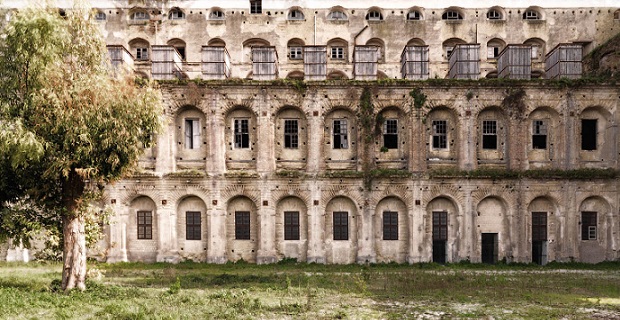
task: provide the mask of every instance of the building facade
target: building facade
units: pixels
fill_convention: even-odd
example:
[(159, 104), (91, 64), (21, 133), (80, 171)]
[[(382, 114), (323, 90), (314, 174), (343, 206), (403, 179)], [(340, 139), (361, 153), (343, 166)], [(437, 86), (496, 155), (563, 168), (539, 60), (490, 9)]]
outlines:
[[(620, 241), (619, 148), (618, 133), (620, 88), (613, 80), (581, 81), (582, 57), (595, 51), (620, 32), (620, 8), (590, 7), (543, 8), (535, 6), (512, 6), (422, 8), (403, 1), (391, 1), (388, 9), (351, 1), (325, 6), (323, 1), (299, 2), (275, 1), (136, 1), (102, 1), (93, 4), (113, 60), (142, 77), (159, 80), (165, 106), (165, 127), (154, 148), (146, 149), (136, 174), (107, 187), (100, 206), (110, 206), (115, 213), (106, 229), (106, 237), (91, 254), (105, 261), (179, 261), (185, 259), (214, 263), (241, 260), (265, 264), (288, 258), (317, 263), (416, 262), (525, 262), (618, 260)], [(620, 63), (617, 47), (598, 61), (598, 66), (613, 74)]]

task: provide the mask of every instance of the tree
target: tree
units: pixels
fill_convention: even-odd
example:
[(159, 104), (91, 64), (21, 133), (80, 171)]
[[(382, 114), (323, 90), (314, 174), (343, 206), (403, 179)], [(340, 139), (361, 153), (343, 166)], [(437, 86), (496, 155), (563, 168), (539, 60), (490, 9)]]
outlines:
[(45, 228), (62, 228), (63, 242), (63, 264), (62, 287), (65, 291), (85, 288), (86, 261), (85, 226), (96, 214), (88, 206), (104, 185), (125, 176), (135, 165), (144, 148), (152, 144), (151, 136), (160, 129), (162, 112), (160, 91), (149, 85), (138, 86), (131, 76), (111, 72), (107, 61), (105, 44), (88, 10), (75, 8), (61, 17), (55, 9), (26, 9), (15, 14), (0, 35), (0, 237), (12, 237), (26, 243), (35, 231)]

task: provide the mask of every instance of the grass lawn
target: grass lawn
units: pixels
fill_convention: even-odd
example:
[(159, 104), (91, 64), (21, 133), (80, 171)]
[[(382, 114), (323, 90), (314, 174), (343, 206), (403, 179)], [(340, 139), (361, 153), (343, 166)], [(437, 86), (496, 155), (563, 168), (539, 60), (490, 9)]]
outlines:
[(544, 267), (529, 265), (504, 265), (488, 266), (465, 263), (444, 266), (433, 264), (399, 265), (331, 265), (301, 264), (286, 261), (272, 265), (256, 265), (243, 263), (215, 265), (188, 262), (175, 265), (158, 263), (154, 264), (128, 263), (110, 264), (90, 263), (89, 272), (102, 277), (88, 280), (86, 292), (58, 293), (61, 264), (36, 264), (0, 263), (0, 319), (6, 319), (222, 319), (415, 319), (488, 318), (501, 319), (620, 319), (620, 262), (593, 265), (575, 264), (551, 264)]

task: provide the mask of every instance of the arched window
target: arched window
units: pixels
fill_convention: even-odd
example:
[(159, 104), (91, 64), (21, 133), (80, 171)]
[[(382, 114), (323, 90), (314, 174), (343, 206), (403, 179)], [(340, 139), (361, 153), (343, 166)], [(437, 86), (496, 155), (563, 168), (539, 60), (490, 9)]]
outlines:
[(225, 14), (224, 13), (221, 9), (217, 8), (213, 8), (210, 13), (209, 15), (209, 19), (214, 20), (222, 20), (225, 18)]
[(525, 45), (529, 45), (532, 47), (531, 56), (532, 60), (536, 60), (537, 59), (541, 60), (544, 58), (545, 54), (545, 43), (542, 39), (536, 38), (529, 38), (531, 39), (527, 39), (524, 43)]
[(105, 13), (103, 11), (99, 10), (98, 10), (95, 15), (95, 20), (100, 21), (105, 21), (107, 17)]
[(504, 41), (500, 39), (496, 38), (490, 40), (487, 44), (487, 59), (496, 59), (499, 55), (499, 54), (503, 49), (506, 45)]
[(185, 19), (185, 13), (181, 10), (178, 8), (172, 8), (169, 13), (168, 18), (168, 19), (173, 20), (181, 20)]
[(334, 10), (328, 14), (327, 19), (329, 20), (344, 21), (348, 20), (348, 18), (346, 14), (342, 11)]
[(526, 20), (539, 20), (542, 18), (540, 13), (537, 11), (533, 9), (527, 9), (523, 14), (523, 19)]
[(174, 47), (179, 53), (183, 61), (184, 60), (185, 62), (186, 58), (186, 44), (183, 40), (179, 39), (172, 39), (168, 41), (167, 44)]
[(445, 58), (446, 59), (448, 59), (454, 48), (457, 44), (465, 44), (467, 43), (463, 40), (458, 38), (452, 38), (443, 42), (442, 46), (444, 50)]
[(619, 9), (615, 11), (614, 14), (614, 19), (616, 20), (620, 20), (620, 9)]
[(415, 9), (410, 11), (409, 11), (407, 15), (407, 20), (423, 20), (423, 17), (420, 11)]
[(379, 21), (383, 20), (383, 16), (380, 10), (376, 9), (370, 9), (365, 18), (370, 21)]
[(216, 38), (212, 38), (214, 39), (210, 39), (207, 44), (209, 45), (207, 46), (214, 46), (225, 47), (226, 45), (225, 41), (221, 40), (223, 39)]
[(502, 20), (505, 18), (501, 9), (496, 7), (492, 7), (494, 8), (489, 9), (486, 14), (487, 19), (492, 20)]
[(293, 9), (289, 11), (288, 15), (288, 19), (291, 20), (304, 20), (304, 14), (298, 9)]
[(442, 15), (442, 19), (445, 20), (462, 20), (463, 18), (462, 14), (457, 10), (453, 9), (447, 9)]
[(140, 61), (149, 60), (149, 50), (150, 46), (149, 42), (143, 39), (139, 38), (135, 38), (129, 42), (130, 51), (136, 60), (142, 60)]
[(336, 38), (331, 40), (327, 42), (328, 50), (328, 55), (330, 59), (335, 60), (347, 61), (348, 55), (347, 50), (348, 46), (347, 42), (340, 38)]
[(148, 12), (141, 10), (137, 11), (135, 11), (130, 15), (130, 19), (135, 21), (139, 21), (148, 20), (150, 19), (150, 14), (149, 16)]
[(366, 43), (366, 45), (369, 45), (379, 47), (379, 54), (378, 61), (381, 62), (385, 62), (385, 45), (384, 41), (378, 38), (371, 38), (373, 39), (369, 39)]
[(287, 43), (288, 53), (288, 58), (291, 60), (299, 60), (303, 59), (303, 48), (304, 44), (303, 40), (296, 38), (289, 40), (288, 45)]

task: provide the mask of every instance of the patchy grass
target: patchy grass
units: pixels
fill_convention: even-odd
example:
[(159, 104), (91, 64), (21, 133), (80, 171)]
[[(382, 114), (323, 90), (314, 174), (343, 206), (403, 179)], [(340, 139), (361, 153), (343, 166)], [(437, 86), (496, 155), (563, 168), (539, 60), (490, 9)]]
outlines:
[(148, 264), (135, 263), (91, 264), (90, 269), (99, 269), (104, 276), (101, 281), (88, 281), (88, 290), (67, 295), (58, 292), (61, 264), (36, 264), (0, 263), (0, 319), (61, 318), (148, 319), (208, 318), (229, 319), (289, 319), (306, 318), (327, 319), (478, 318), (488, 316), (498, 319), (526, 318), (531, 319), (582, 318), (620, 319), (620, 262), (609, 262), (596, 265), (554, 263), (544, 267), (526, 264), (489, 266), (464, 262), (443, 266), (431, 263), (411, 265), (388, 264), (366, 265), (330, 265), (308, 264), (285, 261), (279, 264), (265, 265), (234, 263), (215, 265), (187, 262), (174, 265), (162, 263)]

